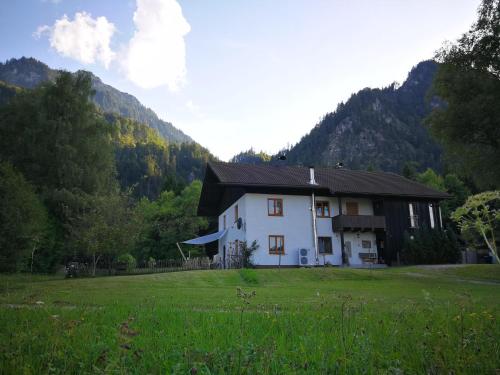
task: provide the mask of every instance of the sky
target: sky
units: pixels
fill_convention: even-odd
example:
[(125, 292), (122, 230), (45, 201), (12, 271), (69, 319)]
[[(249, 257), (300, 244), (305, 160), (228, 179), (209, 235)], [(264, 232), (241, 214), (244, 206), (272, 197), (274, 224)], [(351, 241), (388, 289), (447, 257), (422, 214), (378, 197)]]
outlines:
[(403, 82), (411, 68), (421, 61), (431, 58), (444, 42), (456, 40), (475, 21), (478, 0), (191, 0), (0, 0), (0, 61), (27, 56), (36, 58), (55, 68), (73, 71), (80, 69), (92, 71), (106, 83), (135, 96), (144, 104), (223, 160), (249, 148), (274, 153), (286, 146), (295, 144), (315, 126), (326, 113), (333, 112), (340, 102), (344, 102), (354, 93), (366, 87), (383, 87), (395, 82)]

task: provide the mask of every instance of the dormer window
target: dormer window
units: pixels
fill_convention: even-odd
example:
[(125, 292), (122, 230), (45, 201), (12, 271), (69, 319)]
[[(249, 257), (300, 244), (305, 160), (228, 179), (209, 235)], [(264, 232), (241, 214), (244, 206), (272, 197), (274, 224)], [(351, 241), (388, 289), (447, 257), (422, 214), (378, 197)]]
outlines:
[(269, 198), (268, 201), (268, 216), (283, 216), (283, 200), (278, 198)]

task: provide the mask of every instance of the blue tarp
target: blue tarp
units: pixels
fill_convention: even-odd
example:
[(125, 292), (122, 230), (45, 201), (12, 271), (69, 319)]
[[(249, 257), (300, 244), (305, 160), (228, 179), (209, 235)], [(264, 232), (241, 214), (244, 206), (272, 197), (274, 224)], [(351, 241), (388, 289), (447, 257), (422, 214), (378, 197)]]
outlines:
[(218, 240), (223, 237), (226, 233), (228, 229), (224, 229), (224, 230), (214, 233), (196, 238), (181, 242), (185, 244), (197, 245), (201, 245), (212, 242)]

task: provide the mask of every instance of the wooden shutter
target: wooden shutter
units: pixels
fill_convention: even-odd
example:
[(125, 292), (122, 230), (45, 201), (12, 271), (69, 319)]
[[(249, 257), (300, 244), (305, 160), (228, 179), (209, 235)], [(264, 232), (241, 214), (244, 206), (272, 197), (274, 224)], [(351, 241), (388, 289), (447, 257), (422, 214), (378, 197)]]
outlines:
[(346, 202), (346, 214), (349, 215), (359, 215), (359, 209), (358, 202)]

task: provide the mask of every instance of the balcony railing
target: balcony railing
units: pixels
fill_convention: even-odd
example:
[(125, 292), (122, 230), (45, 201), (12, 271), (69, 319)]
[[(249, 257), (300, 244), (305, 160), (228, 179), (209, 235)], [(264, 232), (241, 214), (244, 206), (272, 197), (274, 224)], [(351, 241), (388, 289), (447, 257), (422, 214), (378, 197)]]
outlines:
[(364, 231), (385, 230), (386, 224), (385, 216), (363, 215), (337, 215), (332, 218), (332, 223), (333, 231)]

